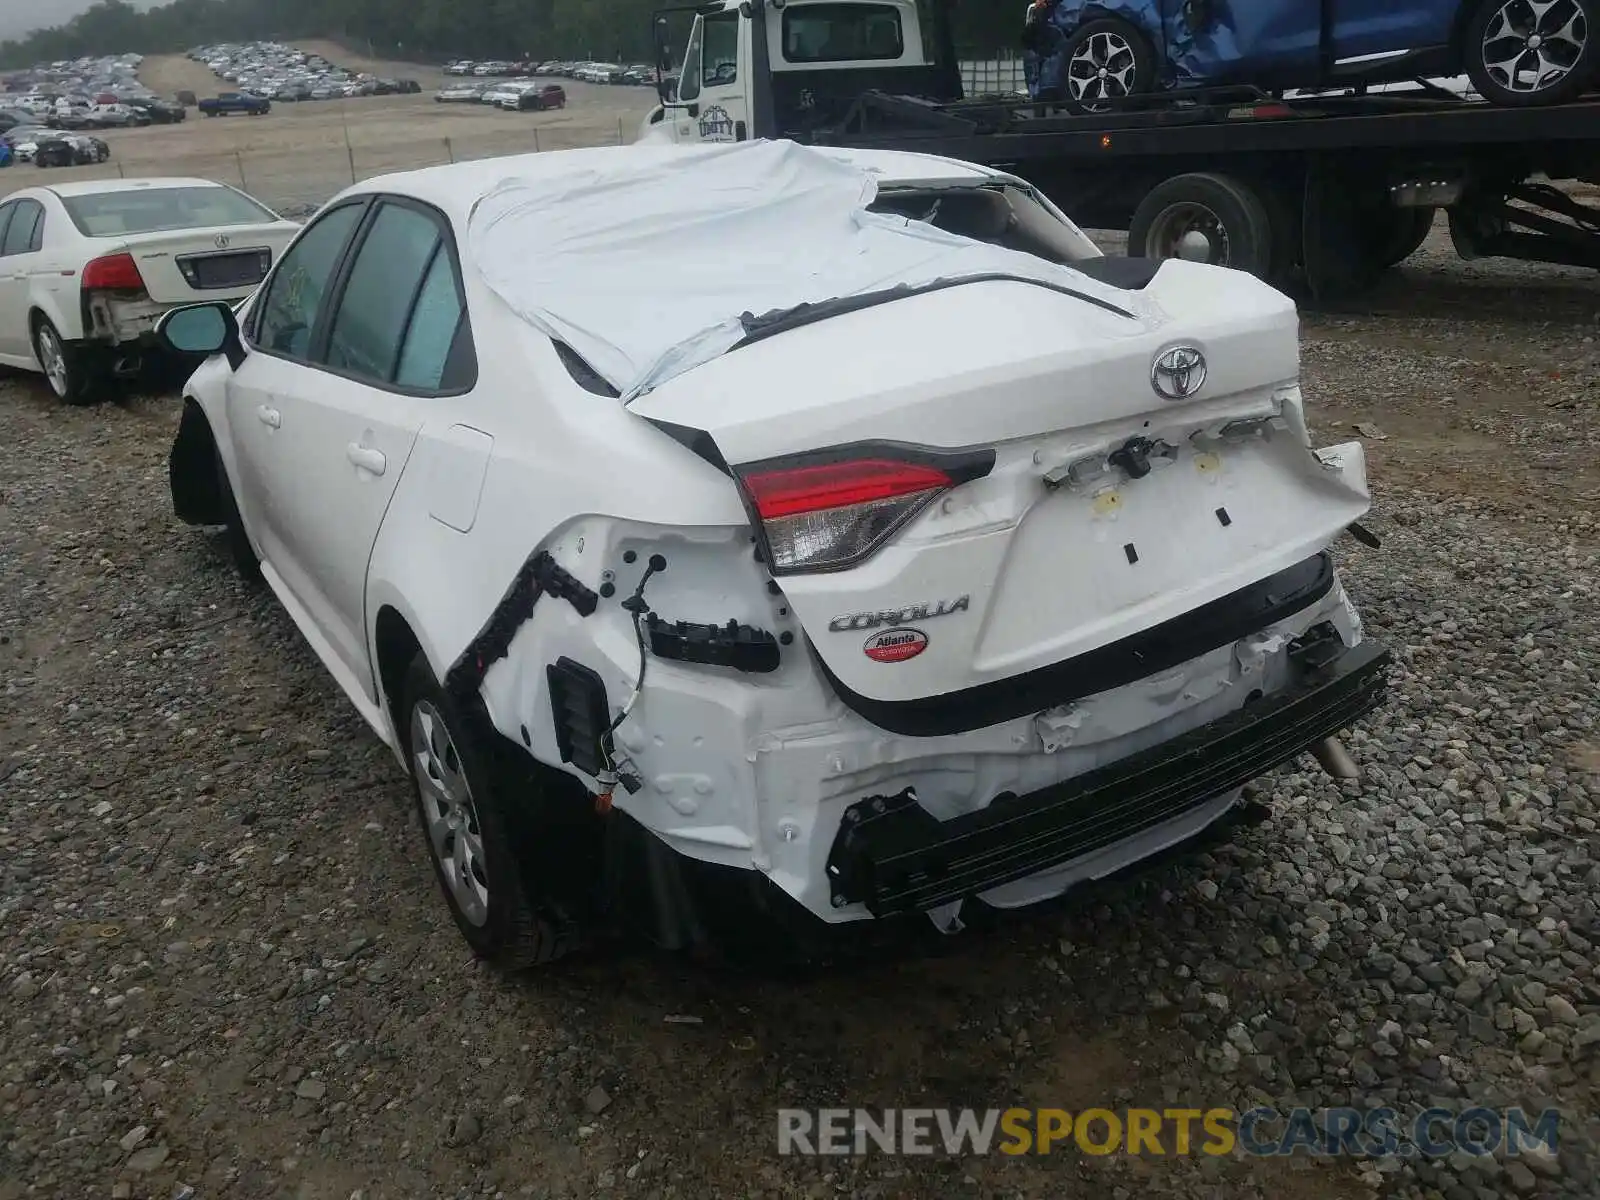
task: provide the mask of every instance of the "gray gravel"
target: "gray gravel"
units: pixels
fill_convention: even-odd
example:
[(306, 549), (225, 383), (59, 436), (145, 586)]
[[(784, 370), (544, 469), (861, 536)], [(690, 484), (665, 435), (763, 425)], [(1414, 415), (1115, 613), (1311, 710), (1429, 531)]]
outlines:
[[(1258, 785), (1272, 818), (1214, 847), (894, 961), (793, 980), (730, 974), (623, 948), (522, 983), (501, 981), (472, 964), (436, 896), (399, 773), (324, 675), (277, 606), (235, 582), (220, 548), (173, 522), (165, 492), (165, 458), (178, 408), (167, 395), (82, 411), (59, 408), (27, 381), (0, 385), (0, 1145), (0, 1196), (244, 1197), (723, 1196), (1201, 1196), (1482, 1198), (1593, 1195), (1600, 1064), (1600, 616), (1600, 470), (1596, 469), (1599, 287), (1574, 273), (1442, 261), (1435, 247), (1361, 311), (1307, 317), (1307, 382), (1323, 442), (1370, 423), (1382, 550), (1342, 550), (1370, 630), (1397, 650), (1394, 704), (1348, 739), (1368, 778), (1338, 785), (1301, 763)], [(774, 1154), (779, 1105), (1049, 1105), (1521, 1105), (1566, 1113), (1558, 1159), (1374, 1164), (1099, 1158), (795, 1161)]]

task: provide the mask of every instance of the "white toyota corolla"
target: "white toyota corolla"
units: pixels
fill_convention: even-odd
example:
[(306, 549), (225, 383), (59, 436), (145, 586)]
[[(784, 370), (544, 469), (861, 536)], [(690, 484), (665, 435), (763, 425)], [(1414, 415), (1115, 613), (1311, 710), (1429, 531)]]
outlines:
[(73, 404), (94, 401), (110, 377), (134, 372), (153, 345), (156, 319), (172, 307), (212, 299), (235, 303), (247, 296), (300, 228), (236, 189), (201, 179), (170, 178), (82, 181), (19, 190), (0, 203), (0, 364), (42, 373), (57, 396)]
[(1383, 700), (1388, 652), (1366, 640), (1328, 550), (1370, 507), (1361, 446), (1311, 448), (1298, 385), (1298, 321), (1291, 301), (1247, 274), (1191, 263), (1107, 258), (1026, 182), (949, 159), (760, 142), (695, 148), (637, 146), (512, 157), (373, 178), (322, 208), (245, 306), (199, 305), (166, 316), (160, 332), (179, 351), (215, 355), (192, 376), (170, 463), (175, 510), (188, 523), (225, 526), (238, 565), (268, 582), (339, 685), (410, 772), (433, 866), (461, 931), (477, 953), (509, 966), (553, 959), (601, 921), (636, 920), (667, 946), (777, 931), (806, 945), (865, 919), (924, 913), (953, 930), (963, 905), (1025, 906), (1194, 836), (1237, 805), (1245, 782), (1309, 750), (1335, 775), (1354, 769), (1336, 735)]

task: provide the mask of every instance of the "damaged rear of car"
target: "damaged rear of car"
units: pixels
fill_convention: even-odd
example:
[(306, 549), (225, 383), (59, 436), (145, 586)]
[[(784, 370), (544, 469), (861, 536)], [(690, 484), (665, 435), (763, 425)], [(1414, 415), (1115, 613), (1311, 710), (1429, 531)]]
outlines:
[[(1370, 505), (1360, 445), (1311, 449), (1299, 391), (1296, 312), (1287, 299), (1247, 275), (1193, 264), (1108, 261), (1030, 186), (998, 172), (923, 156), (813, 150), (781, 142), (710, 148), (642, 147), (550, 154), (375, 180), (355, 188), (343, 288), (297, 350), (309, 383), (243, 318), (243, 330), (192, 381), (173, 484), (208, 458), (222, 467), (210, 493), (189, 484), (187, 520), (228, 524), (371, 724), (410, 768), (436, 869), (459, 926), (478, 953), (515, 965), (557, 957), (599, 913), (633, 919), (670, 946), (781, 928), (798, 941), (870, 919), (927, 914), (949, 929), (969, 902), (1005, 908), (1038, 902), (1196, 835), (1238, 805), (1244, 783), (1310, 749), (1345, 771), (1337, 733), (1382, 701), (1387, 654), (1367, 641), (1327, 549)], [(337, 464), (308, 440), (274, 461), (256, 424), (266, 390), (280, 433), (296, 422), (298, 388), (333, 388), (341, 314), (387, 206), (427, 206), (460, 281), (450, 342), (474, 347), (447, 414), (390, 401), (387, 433), (361, 413)], [(371, 540), (326, 528), (330, 505), (356, 524), (371, 505)], [(394, 395), (410, 345), (406, 333), (389, 370)], [(365, 492), (337, 482), (354, 464)], [(250, 308), (274, 304), (271, 279)]]

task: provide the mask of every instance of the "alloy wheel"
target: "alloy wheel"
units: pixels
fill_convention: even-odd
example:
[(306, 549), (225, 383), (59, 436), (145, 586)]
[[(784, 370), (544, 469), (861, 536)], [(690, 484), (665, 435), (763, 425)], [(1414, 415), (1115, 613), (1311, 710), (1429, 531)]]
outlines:
[(1507, 0), (1486, 25), (1481, 48), (1483, 65), (1491, 79), (1509, 92), (1531, 94), (1545, 91), (1562, 83), (1581, 62), (1589, 38), (1587, 19), (1579, 0)]
[(479, 927), (487, 921), (489, 893), (481, 826), (456, 744), (443, 716), (432, 701), (418, 700), (412, 710), (410, 746), (429, 842), (451, 896), (465, 920)]
[(1126, 38), (1116, 32), (1101, 32), (1088, 37), (1068, 61), (1066, 80), (1072, 99), (1086, 106), (1102, 101), (1130, 96), (1137, 67), (1137, 57), (1133, 47)]
[(64, 349), (54, 329), (49, 324), (40, 324), (36, 336), (36, 347), (40, 364), (49, 383), (58, 398), (64, 398), (68, 395), (69, 372)]

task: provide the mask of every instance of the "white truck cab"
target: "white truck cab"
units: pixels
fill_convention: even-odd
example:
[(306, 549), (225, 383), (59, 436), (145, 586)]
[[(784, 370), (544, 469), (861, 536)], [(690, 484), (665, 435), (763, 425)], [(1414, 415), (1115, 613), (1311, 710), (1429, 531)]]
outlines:
[[(933, 68), (930, 34), (921, 21), (916, 0), (771, 0), (755, 5), (749, 0), (716, 0), (690, 8), (695, 14), (681, 62), (676, 89), (644, 120), (640, 141), (687, 143), (740, 141), (778, 132), (762, 128), (760, 89), (766, 88), (791, 115), (816, 107), (820, 99), (849, 74), (849, 92), (860, 91), (866, 74), (903, 92), (916, 92), (918, 79)], [(664, 70), (672, 60), (665, 36), (665, 19), (658, 14), (656, 27), (658, 55)], [(837, 84), (829, 90), (830, 74)]]

